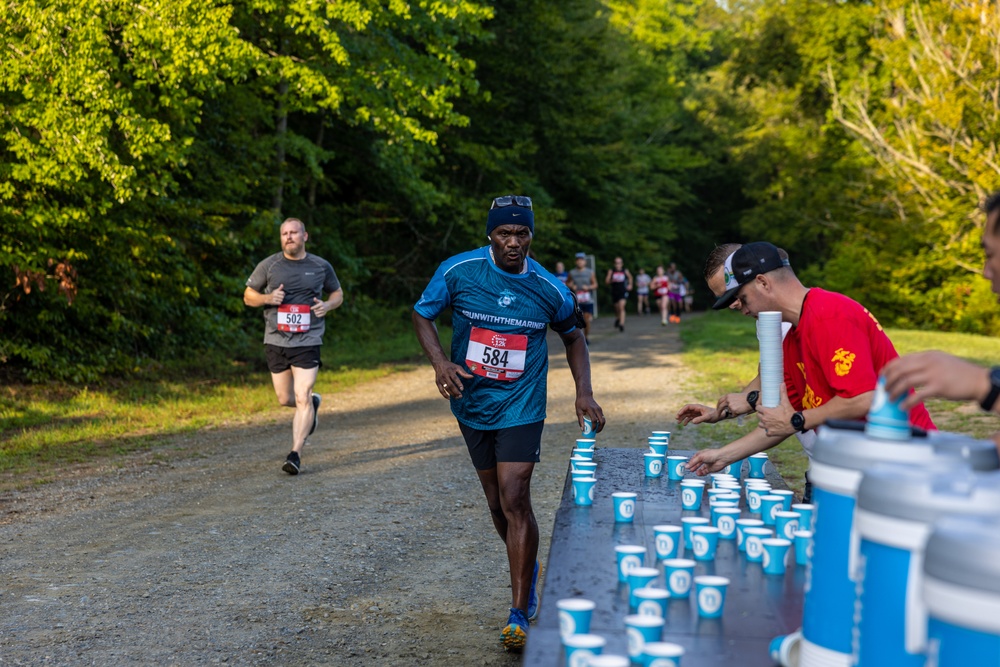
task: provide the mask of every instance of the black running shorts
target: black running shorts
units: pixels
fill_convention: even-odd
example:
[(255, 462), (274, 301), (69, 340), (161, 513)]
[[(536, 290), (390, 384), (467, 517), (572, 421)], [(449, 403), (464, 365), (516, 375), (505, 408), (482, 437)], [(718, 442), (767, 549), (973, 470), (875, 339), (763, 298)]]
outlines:
[(320, 346), (286, 347), (265, 344), (267, 364), (271, 373), (281, 373), (287, 371), (291, 366), (306, 369), (321, 367)]
[(495, 468), (498, 462), (538, 462), (540, 458), (540, 442), (544, 421), (496, 430), (478, 430), (458, 422), (464, 437), (476, 470), (487, 470)]

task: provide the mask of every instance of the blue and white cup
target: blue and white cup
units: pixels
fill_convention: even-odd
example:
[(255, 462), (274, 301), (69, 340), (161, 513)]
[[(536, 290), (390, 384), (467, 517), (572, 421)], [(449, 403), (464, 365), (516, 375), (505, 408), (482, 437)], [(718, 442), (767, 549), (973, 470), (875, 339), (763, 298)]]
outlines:
[(677, 644), (665, 642), (652, 642), (646, 644), (638, 662), (643, 667), (680, 667), (681, 663), (681, 659), (685, 651), (683, 647)]
[(765, 495), (770, 495), (770, 486), (747, 485), (746, 490), (747, 508), (750, 513), (758, 515), (761, 514), (761, 497)]
[(866, 435), (887, 440), (906, 440), (910, 438), (911, 431), (908, 419), (907, 412), (902, 409), (900, 404), (905, 398), (905, 394), (893, 402), (885, 389), (885, 383), (884, 376), (879, 376), (866, 420), (865, 431)]
[(668, 559), (663, 562), (665, 583), (667, 591), (670, 593), (671, 597), (680, 598), (685, 598), (689, 597), (694, 575), (695, 561), (688, 559)]
[(596, 445), (596, 440), (593, 438), (578, 438), (575, 442), (575, 447), (581, 449), (586, 449), (593, 450)]
[(717, 488), (721, 484), (725, 482), (737, 482), (736, 477), (724, 472), (716, 472), (708, 474), (711, 479), (713, 488)]
[(665, 623), (663, 618), (637, 614), (625, 616), (625, 623), (628, 646), (628, 655), (634, 660), (640, 656), (645, 645), (652, 642), (659, 642), (662, 638), (663, 630)]
[(683, 517), (681, 521), (684, 539), (685, 549), (692, 549), (691, 532), (692, 528), (696, 526), (706, 526), (710, 524), (710, 519), (703, 517)]
[(576, 479), (590, 478), (592, 477), (596, 479), (596, 476), (592, 472), (584, 470), (571, 470), (571, 479), (575, 480)]
[(778, 495), (769, 494), (760, 497), (760, 501), (761, 507), (760, 511), (762, 519), (767, 526), (774, 526), (776, 523), (776, 513), (783, 510), (783, 498)]
[(635, 596), (636, 590), (650, 586), (655, 579), (659, 576), (659, 570), (652, 567), (638, 567), (630, 569), (627, 575), (626, 580), (629, 590), (629, 609), (634, 611), (638, 604), (638, 600)]
[(814, 530), (815, 512), (815, 505), (808, 503), (793, 503), (791, 507), (791, 511), (797, 512), (801, 515), (799, 521), (799, 526), (800, 530)]
[(661, 438), (665, 440), (669, 444), (671, 433), (670, 431), (652, 431), (650, 437), (656, 438), (660, 439)]
[(786, 489), (772, 489), (770, 496), (771, 495), (776, 495), (782, 497), (782, 507), (784, 511), (791, 511), (791, 507), (794, 500), (794, 492)]
[(714, 524), (719, 530), (719, 538), (726, 540), (734, 540), (736, 537), (736, 521), (741, 517), (741, 510), (734, 507), (717, 507), (713, 510), (716, 516)]
[(765, 469), (765, 465), (768, 460), (768, 455), (765, 453), (758, 453), (747, 458), (749, 465), (749, 478), (762, 479), (766, 478)]
[(645, 471), (645, 477), (658, 478), (662, 476), (665, 459), (666, 457), (662, 454), (647, 452), (644, 455)]
[(716, 502), (727, 503), (731, 503), (734, 505), (738, 506), (740, 500), (740, 496), (738, 492), (734, 492), (730, 489), (728, 493), (715, 496)]
[(799, 530), (794, 533), (794, 540), (795, 560), (797, 565), (807, 565), (812, 557), (813, 543), (813, 530)]
[(666, 455), (668, 453), (669, 447), (668, 443), (666, 439), (651, 436), (647, 438), (647, 443), (649, 447), (649, 451)]
[(582, 598), (559, 599), (556, 604), (558, 612), (560, 635), (564, 643), (568, 636), (583, 634), (589, 634), (593, 612), (597, 605), (594, 601)]
[(800, 522), (800, 516), (798, 512), (784, 511), (779, 511), (775, 513), (775, 530), (776, 536), (782, 538), (790, 540), (794, 540), (794, 533), (799, 530)]
[(738, 551), (745, 552), (746, 550), (744, 530), (747, 528), (760, 528), (764, 525), (762, 520), (751, 518), (740, 518), (735, 521), (736, 525), (736, 538)]
[(650, 587), (649, 586), (632, 591), (637, 602), (635, 609), (635, 614), (655, 616), (662, 618), (666, 618), (668, 600), (670, 599), (670, 593), (665, 589)]
[(763, 547), (762, 540), (771, 538), (774, 531), (766, 527), (756, 528), (743, 528), (744, 538), (744, 542), (746, 557), (748, 562), (762, 562), (763, 558)]
[(633, 522), (637, 503), (637, 494), (633, 492), (614, 492), (612, 495), (613, 501), (615, 521), (621, 523), (629, 523)]
[(598, 464), (592, 460), (576, 461), (573, 469), (580, 472), (586, 472), (590, 473), (590, 476), (596, 476), (596, 472)]
[(670, 480), (678, 481), (683, 479), (687, 471), (686, 466), (689, 457), (671, 455), (667, 456), (668, 476)]
[(606, 639), (600, 636), (592, 634), (575, 634), (565, 638), (563, 642), (566, 658), (566, 667), (589, 667), (590, 663), (590, 658), (601, 655), (606, 644)]
[(603, 654), (589, 659), (589, 661), (582, 667), (631, 667), (631, 662), (630, 658), (624, 656), (608, 654)]
[(662, 560), (679, 557), (680, 552), (680, 545), (683, 539), (683, 530), (680, 526), (665, 524), (654, 526), (654, 547), (657, 559)]
[(731, 475), (738, 481), (742, 476), (743, 466), (745, 459), (740, 459), (724, 467), (721, 472)]
[(584, 417), (582, 429), (582, 434), (583, 438), (594, 438), (596, 433), (592, 420), (588, 417)]
[(727, 495), (731, 493), (729, 489), (714, 487), (707, 490), (707, 494), (710, 502), (710, 504), (712, 499), (722, 495)]
[(703, 618), (721, 618), (723, 612), (727, 589), (730, 581), (727, 577), (709, 575), (702, 575), (694, 578), (696, 602), (699, 616)]
[(592, 461), (594, 454), (594, 449), (590, 449), (574, 448), (572, 451), (573, 458), (575, 458), (578, 460), (583, 460)]
[(694, 511), (700, 510), (705, 483), (701, 480), (685, 480), (681, 482), (681, 501), (683, 510)]
[(626, 583), (628, 573), (632, 568), (643, 567), (647, 549), (643, 546), (633, 545), (618, 545), (614, 547), (616, 555), (616, 563), (618, 574), (618, 581), (622, 583)]
[(731, 481), (720, 481), (715, 484), (714, 488), (725, 490), (728, 490), (729, 492), (738, 496), (741, 494), (742, 489), (739, 482)]
[(709, 518), (712, 525), (716, 525), (718, 518), (718, 510), (723, 508), (728, 509), (738, 509), (737, 503), (730, 501), (724, 501), (713, 498), (711, 502), (711, 505)]
[(579, 506), (592, 506), (594, 498), (594, 491), (597, 479), (593, 477), (574, 477), (572, 481), (573, 495), (574, 503)]
[(691, 528), (692, 538), (692, 550), (695, 560), (702, 561), (711, 561), (715, 559), (719, 538), (720, 530), (714, 526), (709, 526), (695, 526)]
[(785, 573), (788, 555), (791, 547), (791, 541), (783, 538), (766, 538), (761, 540), (761, 543), (763, 551), (762, 555), (763, 571), (768, 574), (781, 575)]
[(780, 665), (784, 667), (790, 667), (800, 665), (800, 654), (802, 638), (802, 634), (801, 630), (797, 630), (787, 635), (776, 636), (770, 643), (769, 648), (770, 656), (775, 665)]

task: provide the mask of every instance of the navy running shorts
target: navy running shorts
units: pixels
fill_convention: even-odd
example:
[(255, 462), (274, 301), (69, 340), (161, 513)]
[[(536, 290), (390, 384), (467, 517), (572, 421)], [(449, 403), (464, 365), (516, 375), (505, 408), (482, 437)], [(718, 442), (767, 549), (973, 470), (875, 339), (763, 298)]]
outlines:
[(487, 470), (495, 468), (498, 462), (538, 462), (540, 458), (540, 442), (545, 420), (534, 423), (495, 430), (479, 430), (458, 422), (466, 442), (473, 464), (477, 470)]

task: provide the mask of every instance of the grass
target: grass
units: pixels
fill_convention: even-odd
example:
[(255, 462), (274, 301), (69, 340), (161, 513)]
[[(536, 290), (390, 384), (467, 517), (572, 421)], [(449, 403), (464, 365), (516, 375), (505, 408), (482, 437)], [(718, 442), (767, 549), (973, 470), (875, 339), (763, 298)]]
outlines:
[[(753, 320), (726, 312), (710, 312), (700, 317), (688, 319), (680, 332), (684, 343), (683, 362), (695, 372), (688, 384), (690, 391), (704, 403), (711, 404), (721, 395), (740, 390), (756, 375), (759, 356)], [(980, 335), (894, 329), (886, 329), (887, 333), (901, 355), (931, 349), (943, 350), (985, 366), (994, 365), (1000, 358), (1000, 340)], [(1000, 429), (1000, 424), (993, 415), (982, 413), (975, 405), (931, 399), (926, 405), (939, 429), (985, 438)], [(769, 452), (770, 457), (793, 489), (800, 491), (808, 460), (795, 438), (791, 438)], [(693, 445), (698, 448), (734, 440), (757, 426), (756, 420), (751, 417), (742, 420), (742, 424), (732, 420), (709, 426), (696, 426)]]
[[(97, 386), (37, 385), (7, 386), (0, 390), (0, 491), (49, 481), (76, 464), (113, 464), (117, 455), (147, 449), (170, 436), (204, 429), (239, 426), (288, 416), (276, 402), (259, 341), (254, 341), (245, 356), (249, 361), (233, 361), (231, 352), (222, 351), (196, 363), (156, 368), (127, 379), (110, 379)], [(411, 328), (407, 314), (391, 311), (372, 318), (373, 326), (353, 328), (343, 320), (328, 330), (323, 348), (323, 365), (315, 389), (320, 393), (331, 394), (421, 363), (422, 353)], [(443, 344), (448, 345), (449, 330), (442, 329)]]

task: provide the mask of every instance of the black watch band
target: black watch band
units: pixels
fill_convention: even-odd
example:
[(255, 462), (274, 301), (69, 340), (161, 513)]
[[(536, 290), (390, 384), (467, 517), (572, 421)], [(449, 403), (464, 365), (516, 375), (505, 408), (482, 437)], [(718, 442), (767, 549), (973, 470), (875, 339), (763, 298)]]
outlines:
[(756, 390), (751, 390), (747, 395), (747, 401), (752, 411), (756, 412), (756, 405), (759, 398), (759, 392)]
[(792, 416), (790, 420), (791, 426), (795, 429), (800, 432), (805, 433), (808, 429), (805, 428), (805, 420), (804, 416), (802, 412), (795, 412)]
[(991, 384), (990, 390), (979, 406), (984, 410), (988, 412), (992, 410), (998, 398), (1000, 398), (1000, 366), (991, 368), (989, 376)]

